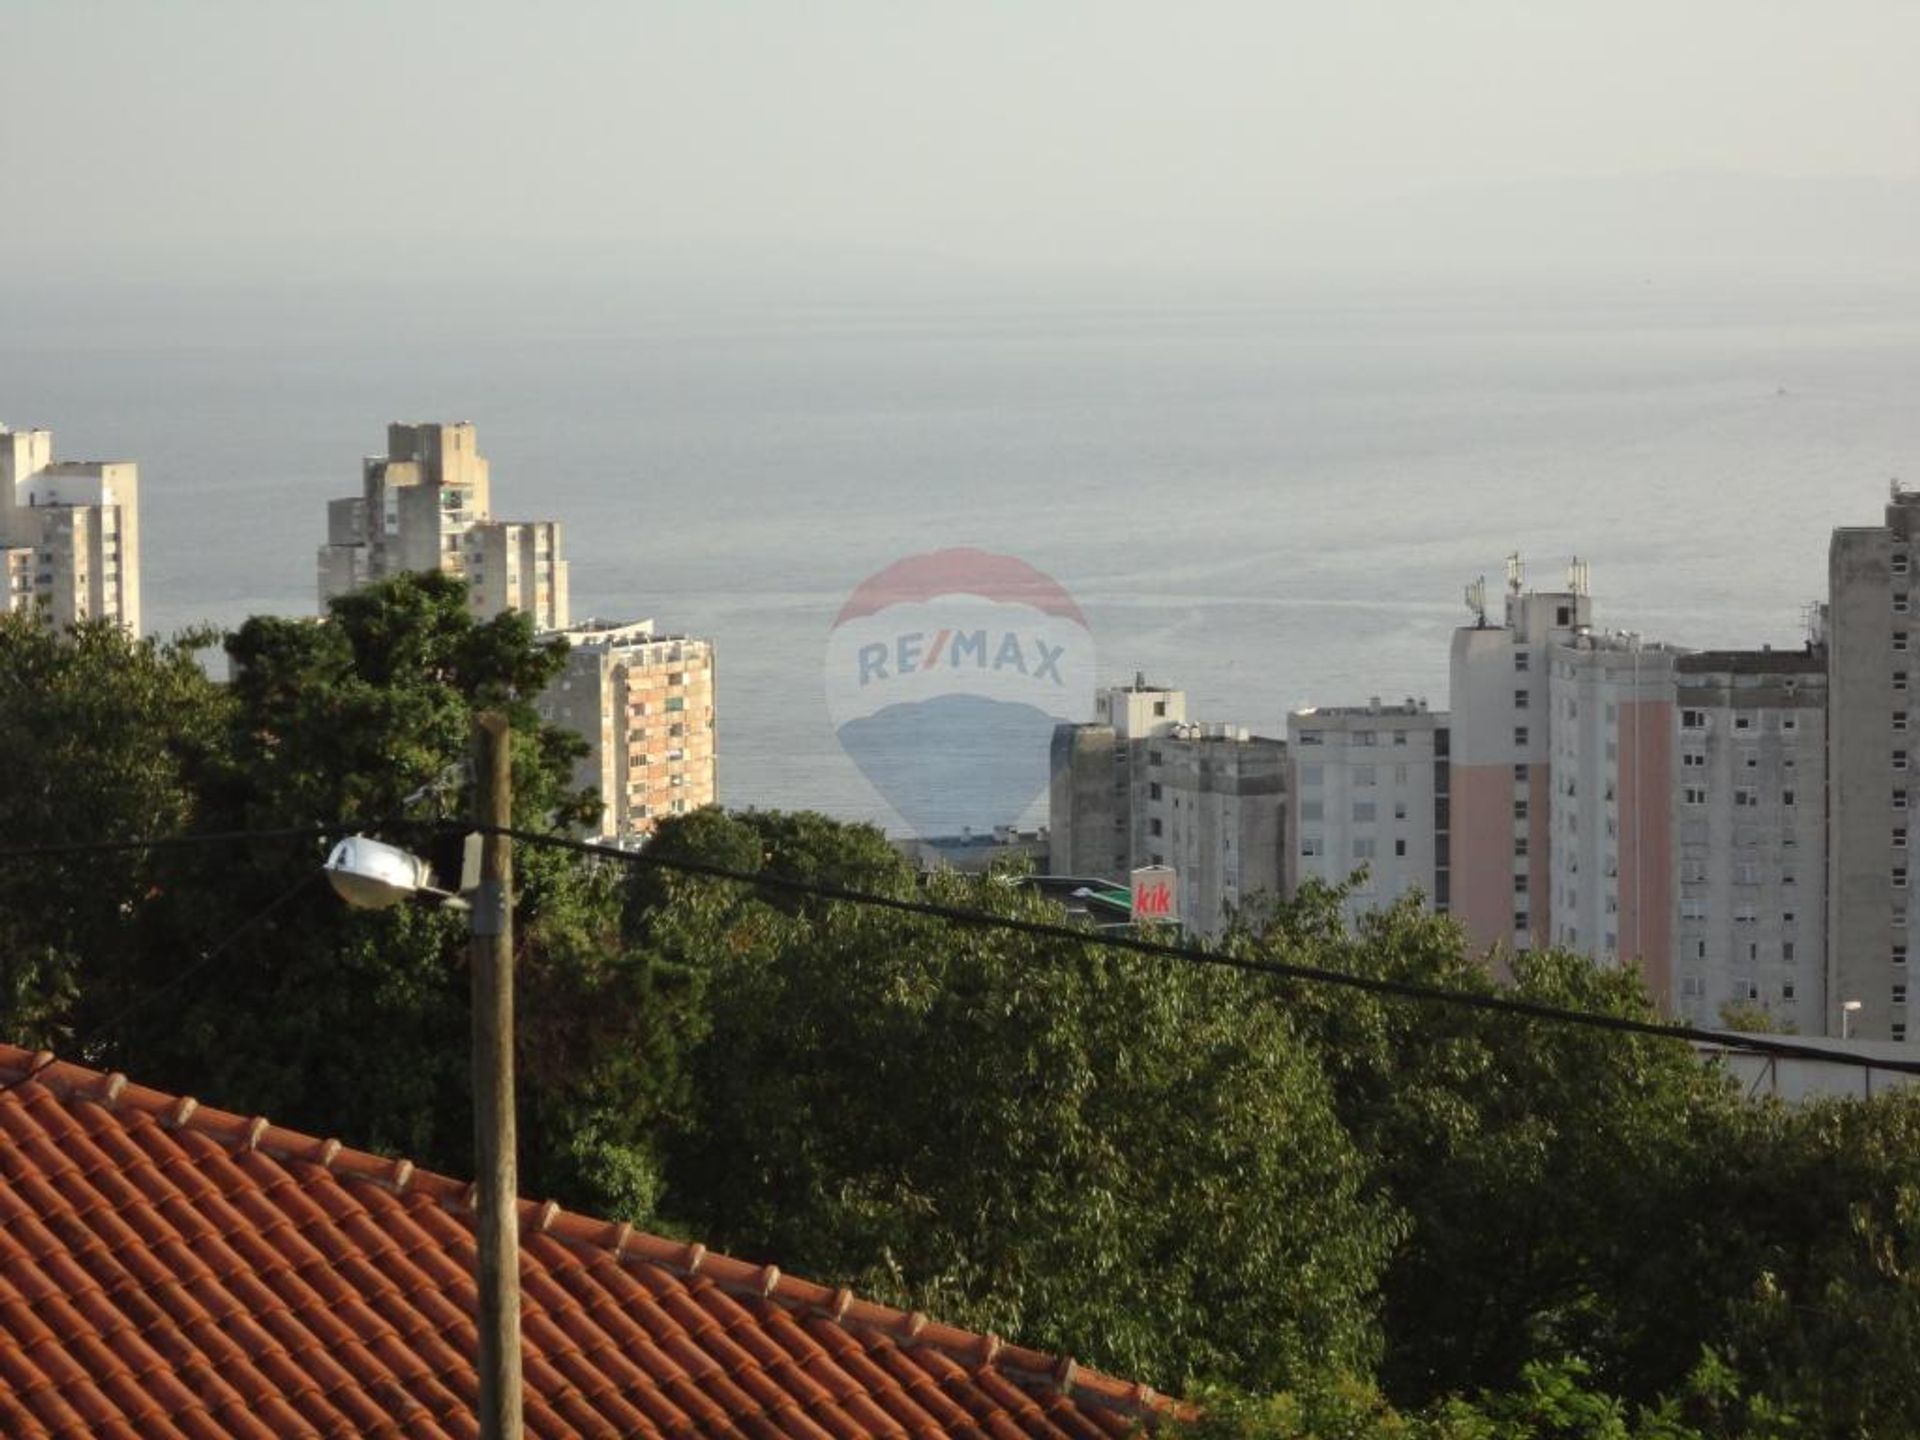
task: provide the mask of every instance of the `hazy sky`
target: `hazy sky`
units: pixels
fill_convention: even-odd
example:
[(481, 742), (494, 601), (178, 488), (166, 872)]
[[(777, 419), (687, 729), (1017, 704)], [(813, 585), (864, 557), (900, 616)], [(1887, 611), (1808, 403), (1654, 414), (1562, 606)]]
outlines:
[(1292, 246), (1332, 245), (1348, 221), (1521, 183), (1622, 180), (1706, 171), (1908, 182), (1920, 173), (1920, 5), (1883, 0), (1319, 0), (1020, 0), (689, 0), (685, 3), (469, 0), (0, 0), (0, 50), (7, 58), (0, 155), (14, 200), (0, 261), (18, 275), (236, 264), (504, 266), (568, 257), (694, 263), (718, 255), (1036, 267), (1253, 265)]

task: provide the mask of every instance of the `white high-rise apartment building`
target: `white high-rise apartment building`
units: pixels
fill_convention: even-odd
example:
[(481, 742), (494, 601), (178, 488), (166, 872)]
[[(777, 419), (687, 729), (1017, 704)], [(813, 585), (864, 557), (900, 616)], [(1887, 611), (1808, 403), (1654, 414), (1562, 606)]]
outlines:
[(1610, 964), (1634, 963), (1642, 967), (1653, 995), (1664, 1002), (1672, 988), (1672, 943), (1675, 681), (1677, 649), (1631, 634), (1582, 628), (1548, 648), (1544, 713), (1537, 722), (1548, 746), (1545, 848), (1551, 926), (1539, 938)]
[(716, 796), (714, 657), (710, 642), (679, 635), (658, 635), (649, 619), (622, 625), (590, 621), (558, 633), (571, 644), (566, 667), (535, 703), (544, 720), (581, 734), (590, 750), (576, 765), (575, 784), (597, 788), (605, 805), (598, 833), (615, 842), (637, 841), (654, 831), (661, 819), (714, 804)]
[(18, 431), (0, 427), (0, 610), (17, 611), (41, 609), (51, 623), (62, 627), (90, 618), (112, 619), (136, 636), (141, 625), (138, 487), (137, 465), (128, 461), (54, 461), (52, 435), (45, 429)]
[(1803, 1034), (1838, 1033), (1824, 927), (1827, 859), (1827, 656), (1817, 641), (1802, 649), (1696, 652), (1592, 626), (1586, 568), (1575, 561), (1565, 592), (1525, 592), (1517, 563), (1511, 572), (1504, 627), (1482, 622), (1457, 632), (1454, 646), (1452, 848), (1455, 906), (1477, 943), (1551, 944), (1640, 969), (1657, 1003), (1692, 1022), (1717, 1026), (1730, 1007), (1756, 1008)]
[(1416, 891), (1442, 911), (1450, 901), (1448, 832), (1450, 777), (1448, 716), (1415, 699), (1383, 705), (1377, 697), (1364, 706), (1310, 708), (1293, 712), (1288, 719), (1288, 741), (1292, 770), (1289, 893), (1309, 878), (1336, 885), (1360, 875), (1346, 903), (1350, 916), (1390, 904)]
[(439, 570), (468, 580), (473, 614), (486, 618), (513, 609), (529, 614), (538, 630), (564, 629), (569, 621), (568, 567), (561, 555), (560, 525), (554, 521), (499, 521), (491, 516), (489, 463), (478, 453), (473, 425), (463, 422), (446, 424), (390, 424), (387, 454), (363, 461), (362, 493), (328, 502), (328, 538), (318, 553), (318, 587), (320, 602), (402, 572)]

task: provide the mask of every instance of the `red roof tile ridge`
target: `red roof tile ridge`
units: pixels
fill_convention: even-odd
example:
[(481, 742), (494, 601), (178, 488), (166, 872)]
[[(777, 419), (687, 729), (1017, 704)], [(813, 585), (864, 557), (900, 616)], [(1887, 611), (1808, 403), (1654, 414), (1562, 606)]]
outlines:
[[(1050, 1391), (1150, 1419), (1177, 1403), (1146, 1385), (1084, 1368), (1070, 1357), (1024, 1347), (856, 1296), (852, 1291), (784, 1274), (777, 1267), (715, 1254), (699, 1243), (668, 1239), (622, 1223), (568, 1211), (551, 1200), (537, 1202), (522, 1197), (518, 1203), (523, 1233), (541, 1233), (571, 1246), (607, 1254), (621, 1264), (647, 1264), (684, 1278), (703, 1277), (727, 1293), (766, 1298), (788, 1310), (814, 1313), (843, 1326), (880, 1334), (900, 1345), (931, 1347), (964, 1365), (998, 1370), (1028, 1391)], [(60, 1098), (146, 1113), (168, 1128), (204, 1133), (229, 1148), (255, 1150), (277, 1160), (317, 1165), (339, 1180), (367, 1183), (397, 1194), (413, 1189), (450, 1211), (471, 1211), (476, 1200), (473, 1184), (417, 1168), (410, 1160), (381, 1156), (271, 1124), (265, 1116), (248, 1117), (200, 1105), (196, 1099), (130, 1083), (119, 1072), (109, 1075), (76, 1062), (0, 1043), (0, 1088), (39, 1085)]]

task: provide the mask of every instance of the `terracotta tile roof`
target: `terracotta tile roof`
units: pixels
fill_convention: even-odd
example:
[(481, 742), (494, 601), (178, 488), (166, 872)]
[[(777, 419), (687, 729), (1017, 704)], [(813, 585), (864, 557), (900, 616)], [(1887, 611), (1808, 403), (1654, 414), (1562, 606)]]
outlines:
[[(129, 1083), (126, 1079), (0, 1045), (0, 1184), (0, 1434), (15, 1440), (62, 1437), (474, 1436), (476, 1396), (471, 1188), (456, 1180)], [(1077, 1368), (1072, 1361), (1001, 1343), (683, 1243), (522, 1200), (526, 1429), (531, 1436), (788, 1436), (803, 1440), (962, 1436), (991, 1440), (1104, 1440), (1129, 1434), (1159, 1401), (1149, 1390)]]

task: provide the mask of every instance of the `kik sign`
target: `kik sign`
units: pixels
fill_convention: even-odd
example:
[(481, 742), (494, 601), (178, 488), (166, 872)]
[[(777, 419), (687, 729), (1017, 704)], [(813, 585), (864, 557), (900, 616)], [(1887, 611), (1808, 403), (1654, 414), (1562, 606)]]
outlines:
[(1177, 924), (1179, 920), (1177, 873), (1173, 867), (1162, 865), (1151, 865), (1132, 870), (1132, 918), (1135, 923)]

